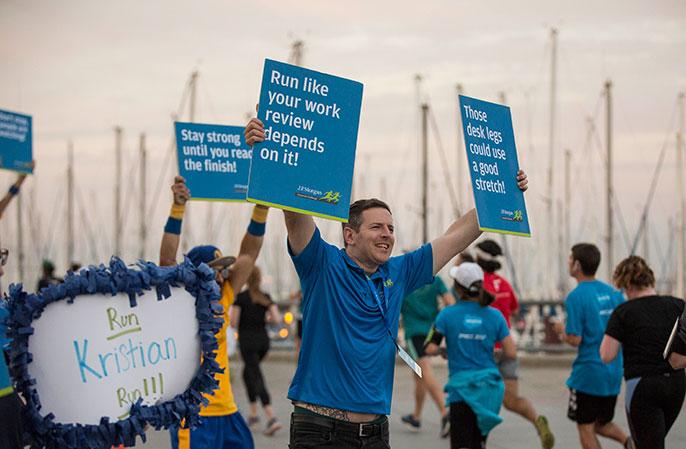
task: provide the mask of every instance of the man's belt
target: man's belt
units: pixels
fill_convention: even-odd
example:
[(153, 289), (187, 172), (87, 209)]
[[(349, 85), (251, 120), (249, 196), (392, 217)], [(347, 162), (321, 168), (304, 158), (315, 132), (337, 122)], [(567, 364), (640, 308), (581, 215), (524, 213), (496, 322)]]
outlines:
[(308, 423), (323, 427), (332, 431), (340, 431), (355, 434), (361, 437), (369, 437), (378, 435), (382, 435), (388, 431), (388, 420), (385, 416), (382, 423), (355, 423), (343, 421), (321, 415), (317, 416), (308, 414), (295, 413), (291, 414), (291, 425), (299, 423)]

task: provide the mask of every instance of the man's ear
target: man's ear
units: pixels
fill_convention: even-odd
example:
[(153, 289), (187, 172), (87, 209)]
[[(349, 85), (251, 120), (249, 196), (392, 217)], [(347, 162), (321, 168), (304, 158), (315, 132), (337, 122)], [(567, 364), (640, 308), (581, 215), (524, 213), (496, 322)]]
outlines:
[(347, 226), (343, 228), (343, 235), (346, 246), (352, 243), (353, 243), (355, 232), (351, 227)]

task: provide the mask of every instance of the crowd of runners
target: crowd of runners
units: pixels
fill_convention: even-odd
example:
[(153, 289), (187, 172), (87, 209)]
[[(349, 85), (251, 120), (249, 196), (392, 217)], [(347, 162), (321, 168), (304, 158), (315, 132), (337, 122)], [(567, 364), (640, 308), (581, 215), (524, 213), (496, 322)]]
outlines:
[[(548, 449), (555, 446), (554, 430), (529, 400), (520, 394), (516, 344), (510, 329), (513, 316), (519, 312), (519, 301), (510, 283), (499, 274), (505, 254), (496, 240), (482, 239), (474, 209), (456, 219), (443, 234), (414, 250), (392, 257), (395, 241), (393, 216), (387, 203), (375, 198), (355, 201), (349, 209), (349, 222), (342, 224), (343, 249), (325, 241), (311, 216), (285, 210), (283, 214), (288, 235), (285, 251), (290, 255), (300, 281), (297, 367), (286, 398), (294, 405), (289, 424), (291, 449), (339, 448), (389, 448), (389, 422), (397, 352), (410, 365), (402, 368), (414, 377), (415, 408), (397, 419), (413, 432), (422, 429), (422, 410), (428, 395), (441, 415), (440, 437), (449, 438), (450, 448), (480, 449), (486, 447), (489, 432), (502, 421), (500, 411), (503, 406), (530, 423), (521, 432), (531, 432), (532, 445)], [(686, 317), (683, 300), (656, 293), (654, 272), (641, 257), (632, 255), (618, 264), (608, 285), (595, 277), (602, 256), (596, 246), (584, 242), (571, 247), (567, 268), (577, 284), (564, 301), (566, 319), (555, 326), (562, 340), (578, 349), (567, 384), (569, 391), (567, 414), (578, 430), (580, 444), (584, 449), (601, 448), (599, 437), (612, 439), (627, 448), (661, 449), (681, 409), (686, 388)], [(173, 449), (253, 449), (252, 428), (271, 436), (283, 427), (272, 409), (272, 399), (260, 363), (270, 349), (266, 323), (280, 321), (278, 308), (261, 286), (261, 274), (256, 265), (265, 234), (268, 208), (256, 205), (235, 256), (227, 256), (210, 243), (192, 248), (185, 256), (196, 265), (204, 263), (213, 269), (221, 291), (224, 323), (218, 334), (217, 362), (225, 371), (217, 375), (219, 387), (201, 410), (202, 424), (191, 429), (180, 427), (169, 430)], [(172, 204), (161, 241), (159, 265), (176, 265), (186, 205), (192, 195), (182, 177), (176, 177), (172, 186)], [(4, 357), (0, 363), (0, 448), (21, 448), (20, 397), (14, 392)], [(227, 332), (230, 324), (238, 330), (240, 354), (244, 362), (242, 376), (249, 402), (248, 412), (239, 412), (234, 399), (227, 348)], [(624, 377), (628, 430), (614, 423), (615, 407)], [(249, 146), (264, 140), (264, 126), (258, 119), (251, 119), (244, 132)], [(431, 367), (434, 355), (448, 359), (448, 381), (439, 380)], [(0, 203), (0, 214), (18, 193), (24, 177), (20, 176)], [(517, 175), (518, 187), (525, 192), (529, 179), (521, 170)], [(448, 286), (436, 275), (450, 263)], [(9, 255), (5, 249), (0, 255), (0, 275)], [(674, 344), (664, 350), (677, 322)], [(259, 401), (266, 422), (260, 426)]]

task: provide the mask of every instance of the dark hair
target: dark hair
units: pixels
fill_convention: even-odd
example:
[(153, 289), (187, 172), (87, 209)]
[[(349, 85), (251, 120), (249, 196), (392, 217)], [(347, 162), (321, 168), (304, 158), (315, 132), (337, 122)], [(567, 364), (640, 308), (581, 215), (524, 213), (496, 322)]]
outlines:
[(470, 288), (466, 288), (454, 280), (453, 287), (460, 298), (471, 300), (476, 300), (481, 307), (488, 306), (495, 301), (495, 296), (483, 287), (483, 281), (475, 281)]
[(349, 210), (349, 217), (347, 223), (342, 223), (342, 227), (344, 230), (347, 226), (355, 231), (359, 231), (362, 223), (362, 215), (365, 210), (376, 208), (382, 208), (391, 213), (390, 207), (384, 202), (375, 198), (365, 199), (358, 200), (351, 204)]
[(571, 250), (572, 258), (573, 261), (578, 261), (581, 267), (582, 273), (587, 276), (591, 276), (595, 275), (601, 260), (601, 255), (599, 249), (594, 244), (586, 243), (580, 243), (574, 245)]
[(616, 287), (625, 290), (630, 287), (637, 288), (647, 288), (655, 286), (655, 277), (653, 272), (644, 259), (638, 256), (630, 256), (619, 263), (614, 271), (613, 277), (613, 281)]
[[(498, 243), (490, 239), (488, 239), (481, 242), (476, 245), (478, 249), (494, 257), (503, 255), (502, 249)], [(492, 260), (485, 260), (478, 257), (477, 254), (477, 263), (484, 271), (488, 273), (492, 273), (500, 269), (501, 265), (498, 261)]]
[(460, 253), (459, 252), (458, 256), (461, 257), (463, 263), (465, 262), (469, 262), (473, 263), (475, 262), (474, 258), (471, 253), (467, 251), (464, 251)]

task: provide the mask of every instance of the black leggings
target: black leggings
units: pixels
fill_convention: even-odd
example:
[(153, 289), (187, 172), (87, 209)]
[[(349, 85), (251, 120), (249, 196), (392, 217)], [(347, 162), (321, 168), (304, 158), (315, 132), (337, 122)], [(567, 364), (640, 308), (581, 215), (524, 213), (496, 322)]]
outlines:
[(682, 407), (686, 390), (686, 378), (683, 370), (672, 373), (628, 380), (626, 390), (626, 412), (632, 436), (636, 444), (636, 449), (664, 449), (665, 445), (664, 441), (667, 434), (674, 423)]
[(470, 449), (481, 449), (485, 448), (486, 436), (482, 435), (477, 423), (477, 417), (471, 408), (465, 402), (461, 401), (459, 402), (454, 402), (450, 404), (450, 445), (451, 449), (469, 448)]
[(251, 342), (247, 344), (240, 344), (240, 350), (244, 363), (243, 378), (247, 391), (249, 402), (254, 403), (259, 398), (263, 406), (271, 405), (270, 396), (260, 368), (260, 363), (269, 351), (269, 340), (260, 342)]
[(16, 393), (9, 394), (0, 398), (0, 421), (2, 430), (0, 430), (0, 449), (20, 449), (24, 447), (21, 438), (21, 403)]

